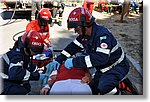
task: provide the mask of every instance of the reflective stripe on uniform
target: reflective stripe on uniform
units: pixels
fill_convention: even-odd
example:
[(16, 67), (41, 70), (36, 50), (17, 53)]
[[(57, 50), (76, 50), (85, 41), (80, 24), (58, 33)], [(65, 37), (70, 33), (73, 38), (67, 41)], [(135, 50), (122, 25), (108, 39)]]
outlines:
[(28, 33), (27, 37), (31, 37), (30, 36), (33, 31), (34, 30), (30, 30)]
[[(23, 80), (25, 81), (29, 79), (30, 75), (30, 73), (27, 69), (26, 71), (26, 75), (25, 75)], [(8, 79), (8, 75), (4, 74), (5, 73), (0, 73), (0, 76), (4, 79)]]
[(0, 76), (4, 79), (8, 79), (8, 75), (4, 74), (5, 73), (0, 73)]
[(50, 58), (45, 56), (47, 55), (43, 54), (36, 54), (38, 55), (34, 55), (33, 58), (33, 59), (40, 60), (41, 61), (42, 60), (43, 61), (44, 60)]
[(113, 94), (117, 93), (117, 88), (116, 87), (108, 93), (104, 95), (115, 95)]
[(7, 55), (8, 54), (4, 54), (2, 57), (6, 62), (9, 66), (10, 61)]
[(103, 48), (97, 47), (96, 52), (100, 52), (106, 54), (110, 54), (110, 50), (109, 49), (105, 49)]
[(107, 54), (112, 53), (116, 51), (120, 46), (120, 45), (117, 41), (117, 43), (112, 49), (110, 53), (110, 50), (109, 49), (105, 49), (103, 48), (97, 47), (96, 52), (101, 52)]
[(19, 62), (15, 64), (14, 63), (10, 63), (9, 69), (15, 66), (23, 66), (23, 64)]
[(75, 39), (73, 42), (78, 46), (82, 48), (84, 48), (82, 44)]
[(23, 80), (25, 81), (29, 79), (30, 75), (30, 73), (27, 69), (26, 71), (26, 75), (25, 75)]
[(46, 39), (44, 41), (49, 44), (51, 43), (50, 40)]
[(119, 44), (118, 43), (112, 48), (111, 53), (113, 53), (115, 51), (119, 48)]
[(91, 64), (90, 56), (85, 56), (85, 60), (86, 66), (89, 67), (87, 68), (92, 67), (92, 62)]
[(47, 32), (43, 32), (42, 35), (45, 36), (49, 33)]
[(111, 53), (115, 52), (119, 47), (123, 48), (122, 47), (121, 45), (118, 41), (117, 44), (112, 48)]
[(61, 53), (67, 57), (70, 57), (71, 55), (69, 53), (64, 50), (61, 52)]
[(109, 70), (113, 67), (120, 63), (124, 58), (125, 57), (124, 52), (122, 49), (121, 47), (122, 53), (122, 54), (120, 58), (114, 63), (110, 66), (99, 70), (104, 73), (105, 72)]

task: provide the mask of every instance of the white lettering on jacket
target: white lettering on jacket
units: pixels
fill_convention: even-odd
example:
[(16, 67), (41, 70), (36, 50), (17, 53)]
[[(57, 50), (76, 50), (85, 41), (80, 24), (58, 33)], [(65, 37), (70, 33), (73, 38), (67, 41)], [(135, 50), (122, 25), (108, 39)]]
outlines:
[(69, 18), (69, 21), (78, 21), (78, 18)]

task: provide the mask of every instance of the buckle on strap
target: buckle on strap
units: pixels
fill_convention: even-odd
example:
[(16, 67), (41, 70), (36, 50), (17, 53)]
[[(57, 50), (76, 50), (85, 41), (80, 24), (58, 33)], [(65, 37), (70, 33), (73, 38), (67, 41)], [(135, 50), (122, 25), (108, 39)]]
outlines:
[(122, 53), (122, 54), (120, 58), (114, 63), (108, 67), (101, 69), (99, 70), (103, 73), (109, 70), (113, 67), (120, 63), (122, 60), (123, 62), (124, 57), (125, 57), (124, 52), (121, 47)]

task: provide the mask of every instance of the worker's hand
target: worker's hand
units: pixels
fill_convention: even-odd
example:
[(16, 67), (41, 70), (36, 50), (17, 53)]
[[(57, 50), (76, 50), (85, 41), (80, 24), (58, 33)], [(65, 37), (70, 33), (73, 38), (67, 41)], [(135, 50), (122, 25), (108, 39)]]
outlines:
[(46, 65), (46, 73), (52, 74), (50, 73), (53, 71), (54, 69), (54, 71), (59, 69), (60, 65), (60, 63), (56, 61), (53, 61), (49, 63)]
[(72, 63), (73, 58), (69, 58), (65, 61), (64, 65), (67, 69), (71, 69), (73, 66), (73, 61)]

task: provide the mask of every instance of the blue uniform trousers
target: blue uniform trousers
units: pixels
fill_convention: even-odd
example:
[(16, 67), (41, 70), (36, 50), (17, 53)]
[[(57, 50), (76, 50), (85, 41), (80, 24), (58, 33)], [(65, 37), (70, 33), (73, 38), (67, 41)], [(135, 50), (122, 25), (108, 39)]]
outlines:
[(94, 78), (90, 84), (90, 86), (92, 90), (93, 94), (95, 94), (95, 95), (99, 93), (99, 94), (104, 95), (110, 92), (115, 88), (117, 88), (117, 92), (114, 94), (119, 94), (118, 86), (120, 81), (126, 76), (129, 70), (128, 62), (126, 60), (122, 61), (125, 63), (121, 63), (117, 65), (110, 70), (104, 73), (101, 73), (103, 72), (97, 70), (95, 74)]
[(5, 80), (4, 81), (4, 86), (1, 94), (4, 95), (25, 95), (29, 93), (30, 91), (31, 86), (30, 85), (27, 81), (27, 83), (21, 83), (23, 84), (20, 83), (12, 82)]

